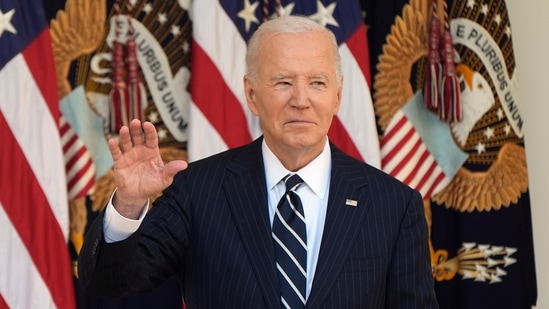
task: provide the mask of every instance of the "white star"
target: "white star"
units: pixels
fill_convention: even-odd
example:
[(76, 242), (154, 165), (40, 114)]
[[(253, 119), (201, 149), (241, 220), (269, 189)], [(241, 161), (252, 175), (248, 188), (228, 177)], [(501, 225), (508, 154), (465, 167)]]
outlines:
[(295, 5), (295, 3), (291, 2), (293, 3), (290, 3), (284, 7), (277, 7), (277, 16), (287, 16), (291, 15)]
[(467, 0), (467, 7), (471, 9), (474, 8), (475, 4), (475, 0)]
[(167, 132), (166, 129), (162, 128), (158, 130), (158, 136), (160, 141), (165, 140), (167, 136)]
[(494, 19), (494, 24), (495, 22), (498, 26), (499, 25), (501, 21), (501, 17), (500, 14), (497, 14)]
[(498, 109), (497, 113), (498, 119), (499, 120), (503, 119), (504, 115), (502, 109), (500, 109), (502, 108)]
[(479, 142), (475, 147), (475, 150), (476, 148), (478, 154), (479, 154), (486, 151), (485, 146), (485, 144)]
[(332, 15), (336, 7), (336, 2), (332, 3), (326, 7), (318, 0), (317, 1), (317, 13), (314, 14), (310, 16), (309, 17), (317, 22), (322, 25), (325, 26), (329, 24), (338, 27), (339, 25)]
[(176, 25), (173, 25), (171, 28), (170, 32), (171, 32), (174, 37), (180, 34), (181, 30), (180, 32), (180, 27)]
[(144, 14), (146, 14), (150, 13), (153, 9), (152, 5), (149, 3), (148, 3), (143, 7), (142, 11), (146, 13)]
[(484, 4), (481, 9), (482, 14), (485, 15), (488, 13), (488, 5)]
[(509, 135), (511, 130), (511, 128), (507, 123), (504, 128), (504, 133), (505, 131), (506, 135)]
[(168, 21), (166, 13), (159, 13), (158, 16), (158, 22), (161, 24), (163, 24)]
[(488, 139), (492, 138), (493, 136), (494, 138), (494, 130), (492, 128), (488, 127), (487, 127), (484, 132), (485, 137)]
[(183, 51), (186, 53), (188, 53), (190, 49), (190, 43), (189, 45), (188, 41), (185, 41), (182, 46)]
[(237, 16), (240, 18), (244, 19), (245, 23), (246, 32), (248, 32), (250, 28), (252, 22), (257, 23), (258, 25), (259, 22), (256, 16), (255, 11), (256, 10), (258, 5), (259, 5), (259, 2), (255, 2), (254, 4), (250, 4), (249, 0), (244, 0), (244, 9), (239, 12)]
[(13, 9), (4, 14), (0, 9), (0, 37), (1, 37), (4, 31), (8, 31), (14, 34), (18, 33), (11, 23), (11, 19), (15, 13), (15, 9)]
[(157, 112), (151, 112), (148, 117), (150, 122), (155, 123), (159, 121), (159, 116)]
[(505, 33), (509, 39), (511, 36), (511, 28), (508, 26), (506, 26), (505, 31)]

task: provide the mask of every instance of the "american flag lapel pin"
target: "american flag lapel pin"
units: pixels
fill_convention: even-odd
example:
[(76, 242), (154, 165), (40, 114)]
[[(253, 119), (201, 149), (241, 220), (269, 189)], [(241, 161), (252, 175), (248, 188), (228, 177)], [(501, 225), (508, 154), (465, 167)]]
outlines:
[(357, 207), (358, 203), (357, 200), (350, 199), (346, 199), (346, 205), (348, 206)]

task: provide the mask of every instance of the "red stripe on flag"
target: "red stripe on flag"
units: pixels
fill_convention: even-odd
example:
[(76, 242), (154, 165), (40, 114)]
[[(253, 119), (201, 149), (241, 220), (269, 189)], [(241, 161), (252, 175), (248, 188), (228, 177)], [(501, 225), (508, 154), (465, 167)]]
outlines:
[(0, 309), (10, 309), (7, 304), (3, 298), (1, 294), (0, 295)]
[(330, 128), (328, 134), (329, 139), (337, 145), (341, 150), (355, 158), (361, 161), (364, 161), (354, 142), (350, 137), (347, 131), (342, 125), (340, 120), (338, 117), (334, 117)]
[(371, 74), (370, 69), (369, 50), (366, 27), (364, 23), (361, 23), (352, 36), (347, 39), (345, 43), (348, 47), (353, 55), (361, 70), (366, 79), (369, 88), (371, 89)]
[(72, 135), (71, 135), (69, 139), (63, 146), (63, 153), (65, 153), (75, 144), (78, 139), (78, 137), (74, 134)]
[(68, 122), (64, 121), (62, 121), (60, 125), (60, 135), (63, 136), (68, 133), (71, 128)]
[(193, 71), (190, 83), (190, 87), (194, 104), (196, 105), (223, 139), (229, 148), (240, 146), (250, 142), (252, 138), (248, 129), (246, 117), (239, 102), (224, 81), (217, 67), (197, 43), (194, 40), (192, 44), (193, 66)]
[[(25, 157), (23, 152), (7, 124), (4, 116), (0, 112), (0, 140), (2, 140), (2, 147), (10, 150), (3, 153), (0, 165), (2, 171), (17, 171), (12, 173), (0, 172), (0, 183), (5, 184), (9, 183), (10, 187), (5, 185), (0, 186), (0, 198), (7, 214), (27, 249), (37, 269), (51, 292), (52, 298), (59, 308), (74, 308), (73, 287), (71, 272), (71, 261), (63, 234), (44, 193)], [(67, 269), (61, 272), (60, 269)]]
[(57, 122), (60, 116), (59, 103), (59, 99), (57, 89), (57, 82), (54, 74), (55, 70), (53, 53), (51, 47), (51, 39), (49, 30), (47, 27), (22, 53), (27, 64), (34, 77), (34, 79), (48, 106), (54, 120)]

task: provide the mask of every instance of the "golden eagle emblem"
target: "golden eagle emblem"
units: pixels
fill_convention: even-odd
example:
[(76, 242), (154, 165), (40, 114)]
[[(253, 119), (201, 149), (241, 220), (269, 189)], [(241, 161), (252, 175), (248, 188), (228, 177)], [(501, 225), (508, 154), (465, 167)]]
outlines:
[[(448, 123), (454, 143), (469, 156), (446, 187), (431, 196), (431, 201), (460, 212), (478, 212), (498, 210), (517, 202), (520, 197), (528, 188), (528, 180), (525, 151), (523, 145), (522, 124), (516, 92), (516, 82), (508, 16), (503, 9), (489, 9), (489, 5), (468, 1), (454, 1), (449, 11), (454, 48), (456, 71), (460, 86), (462, 110), (462, 120)], [(432, 9), (431, 1), (412, 0), (403, 7), (402, 15), (396, 17), (380, 56), (373, 86), (374, 105), (379, 127), (385, 132), (393, 118), (411, 99), (416, 92), (421, 92), (424, 87), (426, 59), (429, 52), (429, 25)], [(500, 267), (510, 265), (514, 248), (496, 248), (491, 251), (481, 244), (464, 244), (455, 258), (448, 257), (448, 251), (431, 249), (434, 274), (437, 280), (450, 280), (458, 273), (467, 278), (482, 278), (494, 282), (505, 273)], [(425, 203), (428, 222), (431, 226), (430, 208), (431, 204), (428, 199)], [(439, 18), (443, 16), (444, 1), (438, 1)], [(471, 265), (483, 265), (483, 271), (469, 269)], [(501, 259), (491, 259), (490, 254), (503, 256)]]

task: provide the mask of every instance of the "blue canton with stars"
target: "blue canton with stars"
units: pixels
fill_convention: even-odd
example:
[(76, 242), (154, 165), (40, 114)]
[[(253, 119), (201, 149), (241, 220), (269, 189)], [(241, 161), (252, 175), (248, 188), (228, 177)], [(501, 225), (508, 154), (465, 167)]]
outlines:
[[(356, 30), (363, 22), (361, 14), (361, 10), (358, 2), (346, 0), (342, 1), (329, 0), (305, 1), (295, 1), (281, 0), (281, 12), (285, 15), (303, 15), (308, 16), (333, 31), (340, 45), (346, 41)], [(259, 0), (220, 0), (220, 4), (237, 27), (243, 39), (247, 42), (253, 33), (264, 19), (263, 1)], [(269, 16), (276, 16), (275, 1), (269, 1)]]
[(14, 57), (21, 52), (47, 27), (47, 23), (41, 1), (37, 0), (0, 0), (0, 70)]

